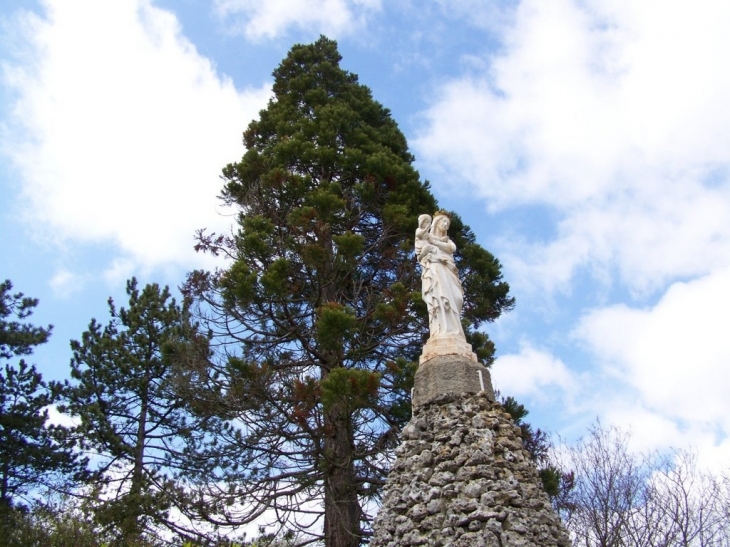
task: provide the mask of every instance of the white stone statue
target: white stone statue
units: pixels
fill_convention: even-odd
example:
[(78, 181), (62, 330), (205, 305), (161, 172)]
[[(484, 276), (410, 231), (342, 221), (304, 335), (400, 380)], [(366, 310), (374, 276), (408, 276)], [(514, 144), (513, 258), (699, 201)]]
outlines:
[(430, 335), (429, 342), (444, 338), (466, 340), (460, 319), (463, 305), (463, 291), (453, 256), (456, 247), (447, 234), (451, 219), (446, 213), (438, 211), (432, 220), (430, 215), (424, 214), (419, 216), (415, 240), (415, 250), (422, 269), (422, 296), (428, 307)]

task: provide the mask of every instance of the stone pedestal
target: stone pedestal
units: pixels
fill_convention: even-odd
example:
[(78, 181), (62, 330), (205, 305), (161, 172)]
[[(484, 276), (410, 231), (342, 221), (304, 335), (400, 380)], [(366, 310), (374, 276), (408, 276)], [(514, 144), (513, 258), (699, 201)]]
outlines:
[(552, 508), (530, 455), (523, 447), (520, 430), (495, 399), (488, 370), (463, 354), (436, 355), (421, 364), (416, 374), (413, 398), (413, 417), (402, 433), (402, 442), (396, 452), (396, 460), (387, 479), (381, 508), (375, 520), (371, 547), (427, 546), (432, 547), (568, 547), (572, 544), (562, 523)]
[(421, 407), (430, 403), (439, 401), (443, 402), (447, 398), (465, 394), (474, 394), (484, 391), (487, 398), (491, 401), (495, 400), (490, 374), (487, 368), (477, 362), (461, 355), (452, 354), (433, 357), (420, 365), (416, 374), (412, 399), (414, 414)]
[(443, 356), (456, 357), (454, 356), (462, 357), (477, 364), (477, 357), (471, 346), (463, 337), (455, 336), (444, 336), (433, 339), (429, 338), (423, 348), (422, 354), (418, 363), (422, 364), (436, 357)]

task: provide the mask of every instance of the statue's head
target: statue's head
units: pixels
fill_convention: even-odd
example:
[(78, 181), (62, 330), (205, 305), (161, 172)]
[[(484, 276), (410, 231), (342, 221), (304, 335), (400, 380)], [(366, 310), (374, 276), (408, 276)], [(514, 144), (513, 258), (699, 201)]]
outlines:
[(450, 225), (451, 219), (450, 215), (445, 211), (437, 211), (434, 215), (431, 229), (432, 233), (436, 234), (445, 235)]
[(418, 218), (418, 224), (419, 228), (424, 229), (428, 228), (428, 227), (431, 222), (431, 215), (425, 214), (421, 214)]

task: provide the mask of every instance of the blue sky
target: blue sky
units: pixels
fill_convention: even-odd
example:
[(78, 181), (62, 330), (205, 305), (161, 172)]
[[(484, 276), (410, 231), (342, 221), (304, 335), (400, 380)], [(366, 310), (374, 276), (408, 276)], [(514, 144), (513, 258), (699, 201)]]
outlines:
[(354, 72), (393, 113), (442, 206), (459, 212), (483, 244), (501, 260), (518, 307), (487, 329), (499, 348), (493, 371), (495, 387), (527, 404), (533, 424), (574, 439), (596, 418), (632, 429), (635, 449), (694, 446), (709, 464), (725, 465), (730, 455), (730, 328), (730, 4), (722, 0), (529, 0), (502, 2), (475, 0), (382, 1), (378, 0), (199, 0), (33, 1), (4, 0), (0, 8), (0, 276), (13, 280), (16, 289), (41, 299), (34, 321), (55, 326), (52, 340), (33, 358), (48, 379), (65, 379), (70, 363), (69, 339), (79, 338), (92, 317), (107, 322), (106, 297), (123, 304), (127, 277), (177, 286), (187, 270), (215, 265), (192, 250), (195, 229), (229, 230), (232, 212), (219, 206), (220, 168), (242, 156), (241, 133), (270, 97), (271, 72), (294, 43), (314, 41), (321, 33), (338, 40), (344, 68)]

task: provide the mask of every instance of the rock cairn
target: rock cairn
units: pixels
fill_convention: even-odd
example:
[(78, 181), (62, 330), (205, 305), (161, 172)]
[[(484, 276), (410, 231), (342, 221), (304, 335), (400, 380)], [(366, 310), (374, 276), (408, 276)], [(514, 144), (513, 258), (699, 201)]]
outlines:
[[(402, 433), (402, 443), (395, 453), (397, 457), (388, 478), (381, 509), (375, 521), (371, 547), (430, 546), (465, 546), (494, 547), (551, 546), (567, 547), (571, 545), (567, 532), (551, 506), (529, 453), (523, 448), (520, 431), (499, 403), (495, 402), (488, 371), (472, 360), (454, 355), (450, 357), (442, 356), (421, 365), (416, 377), (413, 417)], [(465, 372), (470, 370), (472, 383), (465, 387)]]

